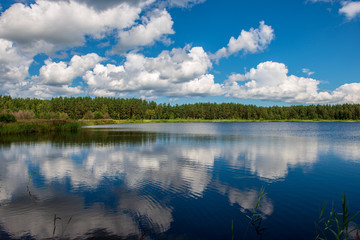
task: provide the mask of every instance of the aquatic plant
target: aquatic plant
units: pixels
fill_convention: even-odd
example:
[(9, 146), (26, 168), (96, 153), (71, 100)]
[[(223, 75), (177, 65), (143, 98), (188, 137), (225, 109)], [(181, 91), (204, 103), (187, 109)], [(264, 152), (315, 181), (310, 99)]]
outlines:
[[(264, 239), (263, 238), (264, 233), (266, 229), (262, 226), (263, 220), (263, 216), (259, 210), (261, 201), (267, 194), (265, 191), (265, 187), (262, 187), (260, 190), (256, 203), (251, 212), (251, 216), (246, 214), (246, 216), (249, 220), (249, 225), (247, 229), (252, 226), (260, 240)], [(234, 240), (234, 221), (232, 221), (231, 229), (232, 235), (232, 240)], [(244, 233), (243, 239), (246, 239), (247, 230)]]
[(263, 235), (266, 229), (267, 228), (262, 227), (262, 223), (263, 219), (262, 215), (259, 211), (260, 203), (261, 199), (265, 197), (267, 194), (265, 191), (265, 187), (262, 187), (260, 191), (259, 196), (257, 200), (256, 204), (252, 211), (252, 216), (246, 215), (247, 217), (250, 221), (250, 223), (254, 228), (256, 232), (259, 237), (259, 239), (263, 239)]
[(67, 228), (70, 223), (72, 219), (72, 216), (69, 218), (65, 226), (64, 228), (64, 226), (63, 219), (61, 217), (57, 217), (56, 213), (55, 215), (54, 213), (53, 228), (53, 238), (55, 237), (55, 233), (56, 233), (57, 226), (56, 224), (58, 220), (60, 220), (62, 224), (61, 238), (63, 238)]
[(351, 216), (349, 210), (349, 203), (347, 199), (345, 193), (342, 198), (342, 212), (340, 213), (335, 210), (333, 205), (328, 218), (324, 217), (324, 213), (326, 209), (326, 204), (325, 202), (319, 212), (319, 219), (315, 222), (316, 228), (316, 233), (315, 240), (324, 240), (331, 239), (342, 240), (346, 240), (350, 239), (350, 234), (356, 231), (356, 240), (360, 240), (359, 233), (359, 226), (352, 227), (350, 224), (359, 213), (358, 211), (355, 215)]
[(33, 176), (39, 172), (37, 171), (35, 172), (33, 172), (29, 177), (27, 183), (27, 190), (29, 195), (31, 199), (36, 200), (37, 200), (37, 197), (31, 193), (30, 186), (29, 187), (30, 183), (30, 182)]

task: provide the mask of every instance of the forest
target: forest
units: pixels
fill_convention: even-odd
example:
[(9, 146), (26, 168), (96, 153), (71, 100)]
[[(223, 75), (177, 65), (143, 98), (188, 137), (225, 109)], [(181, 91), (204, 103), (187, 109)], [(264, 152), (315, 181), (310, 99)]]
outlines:
[(24, 119), (71, 119), (75, 120), (84, 119), (117, 119), (121, 120), (126, 119), (134, 120), (149, 119), (193, 119), (216, 120), (228, 119), (241, 120), (341, 120), (360, 120), (360, 104), (322, 105), (309, 105), (275, 106), (265, 107), (253, 105), (247, 105), (236, 103), (200, 103), (176, 105), (166, 104), (161, 104), (151, 101), (133, 98), (129, 99), (104, 97), (58, 97), (47, 100), (24, 98), (13, 98), (9, 96), (0, 96), (0, 113), (13, 115), (17, 120)]

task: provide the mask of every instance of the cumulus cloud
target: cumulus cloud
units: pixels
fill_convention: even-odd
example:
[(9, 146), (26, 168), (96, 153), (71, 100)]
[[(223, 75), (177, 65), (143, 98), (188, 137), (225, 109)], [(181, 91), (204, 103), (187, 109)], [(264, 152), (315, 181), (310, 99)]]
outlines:
[(84, 92), (84, 89), (80, 86), (72, 86), (73, 80), (78, 77), (82, 77), (87, 70), (94, 68), (96, 64), (105, 59), (93, 53), (82, 56), (74, 55), (68, 64), (62, 61), (58, 62), (54, 62), (50, 59), (45, 61), (45, 65), (40, 68), (39, 72), (39, 76), (34, 76), (30, 79), (26, 80), (22, 80), (15, 84), (6, 86), (8, 90), (7, 94), (16, 97), (26, 97), (49, 98), (56, 96), (67, 96), (78, 95)]
[(32, 63), (32, 59), (24, 55), (14, 46), (13, 42), (0, 38), (0, 84), (6, 82), (14, 83), (24, 79), (28, 76), (28, 70), (31, 63)]
[(342, 2), (342, 6), (339, 10), (340, 15), (341, 14), (344, 14), (347, 18), (347, 19), (351, 20), (360, 15), (360, 1), (344, 1), (346, 2)]
[(0, 93), (5, 95), (10, 94), (13, 92), (19, 92), (19, 90), (23, 88), (26, 83), (25, 79), (29, 77), (29, 73), (28, 71), (30, 66), (33, 61), (32, 57), (27, 56), (23, 52), (16, 48), (13, 42), (0, 38)]
[(25, 97), (43, 99), (50, 98), (56, 96), (71, 96), (78, 95), (84, 92), (84, 90), (79, 86), (74, 87), (67, 85), (58, 85), (54, 86), (50, 85), (40, 84), (35, 81), (28, 81), (30, 82), (26, 82), (19, 84), (15, 85), (13, 88), (9, 88), (8, 92), (11, 96), (16, 97), (27, 98)]
[(150, 17), (143, 17), (142, 21), (143, 23), (135, 26), (129, 30), (125, 31), (120, 31), (118, 35), (119, 35), (119, 41), (115, 51), (121, 52), (143, 46), (152, 45), (159, 40), (167, 40), (162, 37), (167, 34), (175, 34), (172, 28), (173, 22), (169, 13), (165, 9), (161, 11), (157, 10), (152, 12)]
[(187, 47), (183, 49), (174, 49), (171, 51), (163, 51), (158, 57), (152, 58), (148, 58), (140, 54), (135, 53), (131, 53), (126, 56), (126, 62), (120, 66), (109, 64), (105, 66), (98, 63), (92, 71), (88, 71), (84, 77), (85, 82), (88, 84), (90, 92), (95, 95), (99, 93), (109, 96), (113, 96), (119, 93), (134, 92), (138, 92), (146, 97), (157, 96), (166, 96), (170, 97), (177, 96), (201, 96), (222, 95), (222, 88), (220, 84), (215, 84), (213, 75), (207, 73), (212, 66), (209, 57), (201, 47), (194, 47), (190, 49)]
[[(265, 62), (259, 64), (256, 69), (254, 67), (248, 72), (243, 75), (237, 75), (228, 79), (228, 91), (227, 95), (232, 97), (270, 100), (275, 100), (289, 102), (299, 102), (307, 100), (317, 94), (317, 87), (319, 82), (310, 78), (300, 78), (292, 75), (288, 77), (288, 70), (284, 64), (275, 62)], [(241, 81), (247, 81), (243, 84), (238, 84), (239, 79)]]
[(53, 62), (49, 59), (45, 61), (45, 65), (41, 67), (40, 72), (39, 78), (40, 78), (43, 84), (54, 85), (60, 85), (69, 84), (77, 77), (82, 76), (85, 72), (94, 67), (98, 63), (104, 59), (94, 53), (83, 56), (79, 56), (77, 55), (73, 56), (69, 64), (67, 64), (64, 62)]
[[(140, 47), (151, 45), (158, 41), (168, 43), (171, 41), (165, 37), (168, 34), (173, 34), (173, 22), (170, 15), (167, 11), (149, 7), (156, 0), (114, 0), (98, 1), (92, 0), (88, 1), (82, 0), (36, 0), (33, 4), (18, 3), (14, 4), (0, 15), (0, 37), (15, 42), (23, 50), (35, 55), (39, 53), (53, 54), (57, 51), (67, 49), (73, 47), (85, 45), (88, 37), (96, 39), (102, 39), (106, 37), (115, 35), (115, 41), (119, 41), (114, 49), (117, 53)], [(145, 12), (146, 16), (140, 17)]]
[(345, 84), (334, 90), (332, 94), (333, 98), (333, 102), (338, 103), (360, 103), (360, 94), (359, 96), (360, 88), (360, 83), (352, 83), (348, 84)]
[[(242, 30), (238, 38), (232, 37), (226, 47), (209, 56), (202, 47), (175, 48), (170, 51), (163, 51), (156, 57), (147, 57), (135, 51), (128, 51), (152, 45), (157, 41), (168, 42), (167, 35), (174, 33), (172, 18), (167, 10), (158, 8), (163, 5), (167, 7), (189, 7), (205, 0), (174, 0), (166, 1), (144, 0), (106, 0), (102, 1), (88, 0), (34, 0), (15, 3), (5, 10), (0, 17), (0, 93), (21, 97), (33, 97), (46, 98), (56, 96), (76, 95), (85, 93), (96, 96), (141, 96), (145, 98), (155, 98), (165, 96), (173, 98), (184, 97), (219, 96), (225, 94), (229, 97), (282, 101), (294, 103), (325, 103), (360, 102), (355, 92), (358, 88), (358, 83), (346, 84), (330, 92), (318, 92), (319, 81), (311, 78), (303, 78), (291, 75), (284, 64), (268, 62), (262, 63), (256, 68), (245, 74), (232, 74), (223, 84), (215, 82), (214, 75), (210, 74), (212, 62), (237, 53), (256, 53), (265, 50), (274, 38), (274, 30), (262, 20), (258, 29)], [(88, 37), (99, 40), (111, 35), (115, 42), (114, 53), (122, 53), (126, 59), (122, 65), (108, 64), (100, 64), (104, 59), (95, 53), (82, 56), (75, 55), (69, 62), (54, 62), (49, 58), (41, 68), (38, 76), (29, 76), (29, 68), (35, 55), (39, 53), (54, 54), (58, 51), (86, 44)], [(358, 14), (356, 6), (360, 2), (344, 2), (340, 11), (350, 19)], [(82, 77), (87, 86), (83, 87), (73, 85), (73, 80), (78, 77)], [(304, 68), (302, 72), (310, 76), (314, 73)]]
[[(288, 75), (288, 70), (284, 63), (272, 62), (270, 61), (261, 63), (255, 68), (253, 68), (248, 72), (243, 75), (237, 74), (229, 77), (225, 87), (228, 97), (232, 97), (244, 99), (257, 99), (295, 103), (309, 104), (314, 103), (359, 103), (360, 99), (358, 92), (360, 89), (360, 83), (344, 84), (332, 92), (319, 92), (318, 87), (320, 81), (310, 78), (299, 77), (292, 75)], [(243, 84), (239, 84), (242, 80)]]
[(244, 53), (250, 52), (251, 53), (256, 53), (262, 51), (267, 48), (275, 36), (274, 31), (271, 26), (266, 25), (264, 21), (261, 21), (259, 28), (256, 29), (252, 28), (248, 31), (242, 30), (238, 38), (231, 37), (227, 47), (224, 47), (218, 50), (213, 56), (214, 59), (218, 60), (225, 57), (228, 57), (241, 51), (244, 51)]
[[(74, 1), (54, 1), (38, 0), (29, 6), (21, 3), (14, 4), (0, 16), (0, 38), (8, 39), (26, 47), (39, 45), (47, 45), (46, 50), (50, 51), (54, 48), (58, 49), (67, 46), (69, 47), (82, 45), (85, 41), (85, 36), (88, 35), (97, 38), (103, 37), (106, 33), (115, 29), (121, 30), (132, 26), (138, 18), (142, 10), (141, 8), (124, 3), (102, 11), (97, 11), (93, 8), (81, 3)], [(44, 51), (43, 48), (37, 50)]]

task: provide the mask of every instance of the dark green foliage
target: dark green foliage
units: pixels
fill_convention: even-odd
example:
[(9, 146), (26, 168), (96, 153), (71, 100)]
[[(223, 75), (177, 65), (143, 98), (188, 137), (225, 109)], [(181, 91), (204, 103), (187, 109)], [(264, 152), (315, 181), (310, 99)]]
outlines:
[(94, 119), (103, 119), (104, 117), (103, 113), (98, 111), (94, 112), (93, 116), (94, 114)]
[(16, 119), (14, 115), (10, 114), (0, 114), (0, 122), (7, 123), (16, 122)]
[(337, 120), (341, 121), (346, 120), (360, 120), (360, 104), (326, 105), (297, 105), (286, 107), (273, 106), (271, 107), (260, 107), (253, 105), (246, 105), (234, 103), (201, 103), (177, 105), (163, 104), (158, 104), (152, 101), (148, 101), (140, 99), (128, 99), (101, 97), (92, 98), (90, 97), (59, 97), (48, 100), (13, 98), (9, 96), (0, 96), (0, 110), (16, 113), (20, 111), (26, 111), (34, 114), (34, 118), (49, 119), (93, 119), (109, 118), (116, 119), (134, 119), (138, 120), (145, 119), (193, 119), (216, 120), (226, 119), (243, 120), (266, 120), (270, 121), (291, 120)]
[(81, 127), (81, 125), (79, 122), (60, 120), (54, 120), (50, 121), (35, 122), (25, 123), (20, 123), (12, 124), (14, 123), (4, 124), (0, 124), (0, 135), (19, 134), (45, 133), (51, 133), (74, 132), (78, 131)]

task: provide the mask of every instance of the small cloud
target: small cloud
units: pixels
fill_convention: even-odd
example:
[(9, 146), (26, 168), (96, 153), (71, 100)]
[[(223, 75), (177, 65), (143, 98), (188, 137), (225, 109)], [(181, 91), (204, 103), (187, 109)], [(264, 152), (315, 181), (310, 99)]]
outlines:
[(111, 46), (111, 43), (108, 41), (100, 43), (97, 45), (99, 48), (106, 48)]
[(217, 61), (222, 58), (228, 57), (241, 51), (253, 53), (261, 52), (261, 51), (265, 50), (274, 38), (274, 31), (271, 26), (266, 25), (264, 21), (261, 21), (259, 28), (256, 29), (252, 28), (248, 31), (242, 30), (240, 34), (237, 39), (233, 37), (231, 37), (227, 46), (220, 49), (214, 54), (211, 57)]
[(311, 2), (311, 3), (324, 2), (330, 2), (331, 3), (335, 1), (333, 0), (306, 0), (306, 3)]
[(179, 101), (179, 98), (171, 98), (170, 97), (169, 102), (175, 102)]
[(139, 99), (146, 100), (150, 100), (148, 101), (152, 100), (156, 100), (160, 98), (157, 96), (151, 96), (143, 95), (139, 97), (141, 98)]
[(162, 7), (173, 7), (186, 8), (190, 8), (194, 6), (195, 5), (200, 4), (205, 2), (207, 0), (164, 0), (160, 2), (159, 6)]
[(240, 74), (238, 74), (234, 73), (230, 75), (226, 81), (226, 83), (229, 83), (241, 81), (245, 81), (248, 79), (244, 76), (246, 75)]
[(355, 18), (360, 15), (360, 1), (352, 2), (354, 1), (345, 1), (343, 2), (342, 3), (342, 8), (339, 9), (339, 13), (342, 14), (343, 14), (348, 18), (346, 19), (351, 20)]
[(302, 72), (308, 75), (309, 76), (313, 75), (315, 72), (311, 72), (310, 69), (304, 68), (303, 67)]

